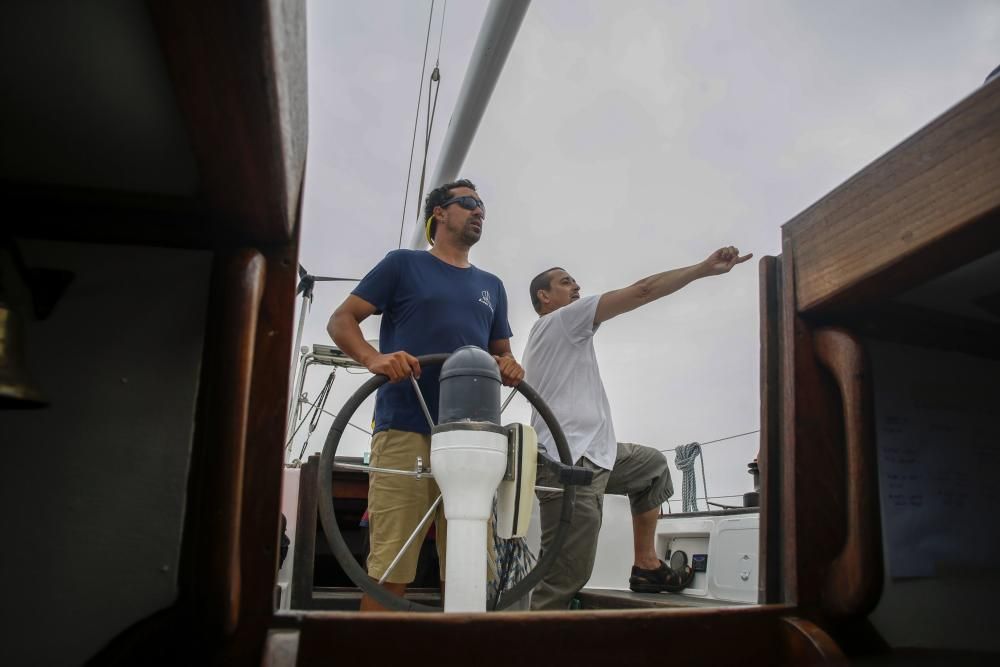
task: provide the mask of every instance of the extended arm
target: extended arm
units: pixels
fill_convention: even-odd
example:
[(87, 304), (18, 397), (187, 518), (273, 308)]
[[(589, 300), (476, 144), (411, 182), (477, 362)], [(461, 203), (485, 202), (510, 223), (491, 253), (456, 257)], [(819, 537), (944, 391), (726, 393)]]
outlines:
[(703, 261), (697, 264), (660, 273), (644, 278), (629, 286), (602, 294), (595, 313), (594, 323), (598, 324), (635, 309), (677, 291), (697, 279), (726, 273), (735, 265), (746, 261), (752, 257), (752, 253), (742, 256), (735, 247), (729, 246), (716, 251)]
[(382, 354), (368, 343), (364, 338), (360, 328), (360, 323), (376, 311), (376, 307), (358, 296), (352, 294), (335, 310), (328, 323), (327, 330), (339, 348), (354, 360), (362, 364), (373, 373), (386, 375), (391, 382), (397, 382), (412, 374), (419, 379), (420, 373), (420, 365), (416, 358), (404, 351), (400, 351), (389, 354)]

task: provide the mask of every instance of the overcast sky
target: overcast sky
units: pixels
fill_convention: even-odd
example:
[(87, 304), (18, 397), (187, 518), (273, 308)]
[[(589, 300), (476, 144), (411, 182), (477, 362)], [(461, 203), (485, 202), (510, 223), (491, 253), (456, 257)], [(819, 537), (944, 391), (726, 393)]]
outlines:
[[(725, 276), (710, 278), (602, 326), (595, 341), (619, 439), (667, 449), (693, 440), (703, 442), (759, 428), (759, 374), (758, 259), (779, 253), (781, 225), (978, 87), (1000, 60), (1000, 2), (993, 0), (846, 2), (706, 2), (535, 0), (530, 7), (463, 169), (489, 207), (483, 238), (472, 250), (472, 263), (502, 277), (509, 295), (513, 350), (520, 357), (533, 319), (527, 288), (531, 276), (555, 264), (565, 267), (589, 294), (618, 288), (655, 272), (696, 263), (720, 246), (732, 244), (756, 257)], [(308, 3), (309, 145), (300, 260), (313, 275), (360, 277), (397, 245), (430, 0), (372, 0), (363, 3), (314, 0)], [(434, 162), (486, 9), (486, 0), (454, 0), (447, 4), (440, 55), (442, 77), (428, 167)], [(757, 434), (704, 447), (710, 495), (740, 494), (752, 487), (745, 465), (757, 455)], [(328, 316), (351, 290), (346, 283), (320, 283), (302, 342), (330, 344), (325, 328)], [(327, 409), (335, 411), (366, 376), (339, 372)], [(416, 218), (415, 192), (422, 154), (419, 137), (403, 238), (405, 246)], [(436, 2), (427, 73), (436, 59), (443, 2)], [(357, 431), (345, 439), (340, 454), (361, 455), (369, 438)], [(310, 441), (308, 451), (318, 451), (332, 420), (326, 416)], [(328, 372), (314, 366), (306, 384), (312, 398)], [(504, 417), (525, 422), (529, 411), (518, 398)], [(364, 427), (372, 408), (363, 405), (353, 422)], [(367, 337), (377, 338), (377, 319), (363, 325)]]

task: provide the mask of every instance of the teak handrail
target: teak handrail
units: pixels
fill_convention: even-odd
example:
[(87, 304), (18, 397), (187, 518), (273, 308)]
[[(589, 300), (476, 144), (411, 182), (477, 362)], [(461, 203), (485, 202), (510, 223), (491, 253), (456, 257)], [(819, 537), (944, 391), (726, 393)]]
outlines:
[(880, 525), (871, 385), (863, 346), (858, 338), (843, 329), (826, 328), (815, 331), (814, 344), (818, 360), (833, 376), (841, 395), (846, 463), (846, 538), (842, 549), (833, 560), (825, 581), (822, 598), (824, 612), (837, 617), (868, 614), (878, 602), (883, 581)]
[(200, 493), (204, 500), (195, 531), (194, 592), (199, 623), (208, 636), (233, 634), (239, 622), (241, 603), (243, 488), (256, 334), (265, 282), (265, 260), (260, 253), (252, 248), (217, 257), (213, 277), (211, 307), (216, 308), (206, 346), (206, 365), (210, 367), (203, 377), (200, 418), (205, 427), (198, 440), (206, 466)]

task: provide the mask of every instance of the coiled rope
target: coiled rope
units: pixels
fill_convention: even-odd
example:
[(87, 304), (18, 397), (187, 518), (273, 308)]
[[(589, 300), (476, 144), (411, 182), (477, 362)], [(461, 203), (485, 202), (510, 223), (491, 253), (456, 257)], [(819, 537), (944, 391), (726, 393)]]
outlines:
[(708, 496), (704, 467), (704, 462), (701, 456), (701, 445), (696, 442), (678, 446), (675, 450), (675, 464), (678, 470), (683, 474), (682, 491), (682, 512), (697, 512), (697, 487), (694, 469), (695, 458), (700, 460), (705, 496)]

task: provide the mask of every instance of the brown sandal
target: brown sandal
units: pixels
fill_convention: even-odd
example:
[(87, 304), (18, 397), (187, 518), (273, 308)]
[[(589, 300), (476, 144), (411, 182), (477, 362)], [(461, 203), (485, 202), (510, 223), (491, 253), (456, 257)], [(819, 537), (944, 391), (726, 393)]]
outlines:
[(652, 570), (643, 569), (633, 566), (631, 576), (629, 580), (630, 588), (633, 592), (650, 593), (656, 593), (664, 591), (676, 593), (681, 591), (690, 585), (694, 577), (694, 570), (685, 564), (682, 569), (676, 570), (661, 560), (660, 567)]

